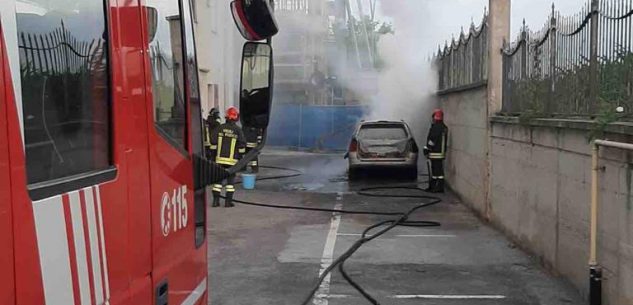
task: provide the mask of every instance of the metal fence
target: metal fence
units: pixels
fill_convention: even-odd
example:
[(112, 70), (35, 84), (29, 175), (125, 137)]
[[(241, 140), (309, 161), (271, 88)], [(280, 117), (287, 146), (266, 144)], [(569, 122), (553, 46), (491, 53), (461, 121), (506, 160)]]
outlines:
[(589, 0), (579, 13), (572, 16), (562, 16), (553, 6), (550, 17), (541, 31), (531, 31), (525, 24), (515, 42), (505, 46), (503, 60), (503, 105), (502, 112), (511, 114), (520, 113), (528, 113), (545, 116), (586, 116), (593, 115), (622, 106), (627, 114), (633, 110), (633, 0)]
[(462, 31), (458, 39), (453, 39), (450, 44), (447, 43), (444, 48), (439, 50), (436, 59), (436, 64), (439, 71), (439, 91), (444, 92), (476, 85), (485, 84), (488, 77), (488, 31), (487, 14), (485, 14), (480, 26), (477, 28), (473, 22), (467, 34)]
[(275, 0), (274, 3), (275, 11), (283, 11), (300, 12), (309, 13), (310, 8), (317, 3), (313, 0)]
[(104, 40), (78, 41), (63, 25), (46, 34), (32, 34), (23, 32), (19, 34), (19, 49), (23, 53), (21, 69), (24, 76), (28, 77), (35, 74), (39, 75), (46, 74), (52, 76), (63, 74), (67, 75), (83, 73), (87, 71), (96, 70), (102, 71), (105, 67), (103, 64), (103, 57), (106, 55), (105, 44)]
[(355, 128), (368, 111), (367, 107), (359, 106), (324, 106), (308, 105), (282, 104), (273, 106), (271, 124), (268, 129), (268, 135), (267, 144), (274, 146), (325, 151), (342, 151), (347, 149)]

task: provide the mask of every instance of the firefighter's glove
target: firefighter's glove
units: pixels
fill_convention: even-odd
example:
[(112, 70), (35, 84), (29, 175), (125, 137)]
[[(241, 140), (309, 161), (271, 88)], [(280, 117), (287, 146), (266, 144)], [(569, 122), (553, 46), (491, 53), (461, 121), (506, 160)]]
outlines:
[(423, 152), (424, 156), (428, 156), (430, 152), (429, 148), (426, 146), (423, 148)]

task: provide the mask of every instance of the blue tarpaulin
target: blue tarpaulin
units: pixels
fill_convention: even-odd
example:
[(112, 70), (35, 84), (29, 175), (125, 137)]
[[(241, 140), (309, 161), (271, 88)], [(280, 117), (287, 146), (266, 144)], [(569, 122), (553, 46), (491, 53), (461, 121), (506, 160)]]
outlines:
[(274, 105), (268, 132), (267, 145), (275, 146), (291, 147), (301, 149), (330, 150), (346, 150), (354, 130), (366, 112), (367, 108), (360, 106), (324, 106), (283, 104), (285, 105)]

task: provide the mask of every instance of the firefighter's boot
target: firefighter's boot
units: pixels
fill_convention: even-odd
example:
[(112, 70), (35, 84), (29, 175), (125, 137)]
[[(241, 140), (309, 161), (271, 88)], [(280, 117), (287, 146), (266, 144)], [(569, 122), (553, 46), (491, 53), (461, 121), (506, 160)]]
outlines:
[(444, 179), (438, 179), (435, 186), (434, 193), (444, 193)]
[(258, 161), (254, 160), (254, 161), (249, 162), (249, 167), (252, 173), (258, 173), (259, 171)]
[(225, 207), (228, 208), (234, 207), (233, 201), (233, 197), (235, 190), (234, 186), (232, 185), (227, 185), (227, 189), (225, 201)]
[(437, 181), (436, 179), (430, 178), (429, 177), (428, 186), (425, 190), (427, 192), (434, 192), (435, 188), (436, 190)]
[(222, 188), (222, 185), (216, 184), (217, 185), (213, 185), (212, 189), (213, 199), (212, 207), (219, 207), (220, 205), (220, 200)]
[(214, 191), (213, 196), (213, 200), (212, 207), (219, 207), (220, 205), (220, 193), (215, 193)]

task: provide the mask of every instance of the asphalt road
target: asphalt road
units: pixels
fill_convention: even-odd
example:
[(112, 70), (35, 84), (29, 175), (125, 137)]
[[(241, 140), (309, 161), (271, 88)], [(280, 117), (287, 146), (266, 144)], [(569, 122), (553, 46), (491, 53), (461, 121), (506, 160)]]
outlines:
[[(481, 222), (453, 196), (443, 194), (441, 203), (414, 214), (410, 219), (439, 221), (443, 226), (435, 228), (421, 228), (399, 227), (363, 246), (346, 264), (347, 272), (382, 304), (477, 305), (542, 305), (585, 304), (575, 290), (563, 280), (546, 273), (534, 259), (519, 250), (502, 235)], [(384, 216), (340, 215), (330, 213), (272, 209), (239, 205), (233, 209), (216, 208), (208, 210), (210, 305), (251, 305), (278, 304), (299, 305), (307, 296), (323, 268), (349, 248), (367, 226), (389, 218)], [(278, 151), (266, 153), (260, 160), (263, 165), (289, 167), (301, 170), (305, 175), (289, 179), (260, 181), (255, 191), (238, 190), (237, 199), (283, 205), (377, 211), (406, 211), (423, 200), (377, 198), (358, 195), (356, 191), (368, 186), (411, 185), (415, 184), (378, 177), (364, 181), (349, 183), (345, 178), (346, 164), (341, 155), (325, 155)], [(332, 305), (370, 304), (344, 280), (336, 269), (309, 304)], [(263, 169), (259, 177), (286, 173), (282, 171)], [(402, 195), (410, 191), (400, 190), (396, 193)]]

